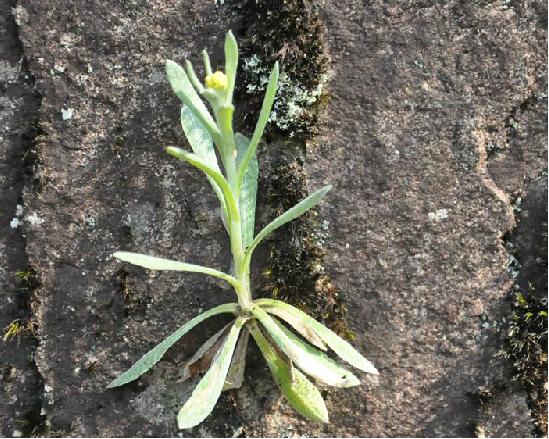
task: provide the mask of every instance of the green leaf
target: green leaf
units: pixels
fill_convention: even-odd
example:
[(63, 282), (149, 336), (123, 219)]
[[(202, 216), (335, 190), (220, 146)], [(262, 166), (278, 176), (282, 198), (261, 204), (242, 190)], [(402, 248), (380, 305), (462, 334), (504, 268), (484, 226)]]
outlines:
[[(255, 223), (256, 202), (258, 179), (258, 162), (255, 153), (253, 157), (250, 161), (246, 170), (239, 197), (239, 207), (241, 222), (243, 245), (245, 250), (249, 246), (253, 239)], [(237, 157), (236, 162), (238, 167), (242, 160), (250, 140), (238, 132), (235, 136), (237, 151)]]
[(242, 331), (239, 339), (232, 359), (230, 368), (224, 384), (223, 391), (240, 388), (243, 382), (245, 369), (247, 348), (249, 337), (249, 331), (246, 326)]
[(276, 350), (265, 337), (257, 326), (256, 324), (250, 325), (250, 331), (254, 339), (259, 347), (276, 382), (281, 391), (293, 408), (300, 414), (313, 421), (328, 423), (328, 412), (324, 401), (318, 389), (298, 370), (292, 368), (291, 363)]
[(208, 176), (212, 178), (218, 185), (222, 191), (226, 203), (229, 219), (234, 218), (239, 218), (239, 214), (236, 202), (230, 187), (227, 181), (222, 174), (208, 165), (202, 158), (195, 154), (188, 152), (176, 147), (167, 147), (166, 150), (170, 155), (185, 161), (203, 171)]
[(234, 320), (226, 325), (206, 341), (186, 363), (182, 374), (182, 378), (180, 382), (182, 382), (191, 377), (199, 373), (206, 371), (210, 366), (220, 346), (223, 341), (229, 327), (233, 325)]
[(234, 303), (230, 303), (217, 306), (197, 316), (182, 326), (159, 344), (148, 352), (129, 369), (108, 385), (107, 388), (111, 388), (123, 385), (136, 379), (151, 368), (155, 364), (159, 361), (169, 348), (175, 343), (184, 335), (195, 326), (204, 320), (212, 316), (223, 313), (232, 313), (236, 315), (238, 312), (238, 306)]
[(337, 387), (349, 387), (359, 385), (360, 381), (350, 372), (340, 366), (324, 354), (300, 339), (294, 334), (270, 316), (262, 309), (258, 306), (253, 306), (252, 311), (253, 315), (257, 318), (281, 350), (304, 372), (324, 384)]
[(286, 313), (294, 316), (294, 318), (299, 319), (303, 324), (307, 325), (318, 334), (329, 347), (342, 359), (353, 366), (365, 372), (374, 374), (378, 374), (378, 372), (371, 362), (364, 357), (347, 342), (332, 331), (302, 311), (284, 302), (272, 299), (257, 299), (254, 303), (269, 312), (280, 316), (281, 309)]
[(223, 345), (218, 354), (214, 359), (209, 369), (197, 386), (191, 396), (180, 410), (177, 419), (179, 429), (183, 429), (190, 428), (199, 424), (211, 413), (222, 391), (229, 368), (239, 333), (245, 320), (239, 317), (232, 327)]
[(310, 326), (305, 323), (302, 319), (295, 315), (282, 308), (269, 308), (265, 310), (271, 314), (278, 316), (289, 324), (302, 336), (312, 344), (317, 347), (323, 350), (327, 350), (327, 346), (322, 339)]
[(215, 142), (219, 144), (220, 136), (219, 131), (213, 119), (202, 100), (193, 87), (187, 75), (182, 67), (176, 63), (170, 60), (166, 60), (166, 73), (171, 86), (174, 92), (178, 97), (196, 116), (210, 133)]
[(270, 75), (269, 81), (260, 112), (259, 118), (254, 131), (251, 142), (250, 142), (242, 161), (238, 169), (237, 182), (237, 188), (241, 188), (248, 164), (255, 156), (257, 147), (262, 135), (270, 114), (276, 93), (277, 89), (279, 70), (278, 62), (276, 62)]
[(148, 269), (164, 271), (176, 271), (200, 273), (210, 275), (225, 280), (234, 286), (238, 285), (238, 281), (232, 276), (214, 269), (197, 265), (176, 261), (155, 257), (137, 253), (120, 251), (113, 253), (113, 256), (118, 259)]
[(225, 73), (228, 77), (227, 100), (227, 104), (231, 104), (234, 90), (235, 86), (236, 75), (238, 63), (238, 46), (235, 38), (231, 31), (229, 30), (226, 35), (224, 44), (225, 62)]
[(252, 256), (251, 255), (257, 246), (265, 237), (278, 228), (290, 221), (300, 216), (320, 202), (323, 196), (331, 189), (330, 184), (320, 189), (297, 204), (263, 228), (254, 239), (246, 251), (245, 259), (245, 263), (248, 267)]
[[(189, 107), (183, 105), (181, 109), (181, 124), (185, 135), (194, 153), (199, 157), (212, 169), (221, 174), (221, 171), (217, 159), (211, 135)], [(217, 196), (220, 202), (222, 210), (222, 220), (227, 230), (227, 210), (223, 193), (218, 184), (209, 176), (207, 176), (209, 182)]]

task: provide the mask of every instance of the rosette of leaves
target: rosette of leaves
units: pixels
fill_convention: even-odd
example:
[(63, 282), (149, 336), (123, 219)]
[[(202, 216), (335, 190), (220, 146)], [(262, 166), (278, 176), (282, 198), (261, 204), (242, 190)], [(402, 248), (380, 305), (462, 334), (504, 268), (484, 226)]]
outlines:
[[(250, 333), (257, 344), (280, 390), (294, 409), (311, 421), (328, 422), (327, 408), (320, 392), (310, 378), (319, 384), (340, 387), (356, 386), (360, 383), (358, 378), (327, 355), (329, 349), (350, 365), (362, 371), (377, 374), (375, 367), (346, 341), (302, 311), (281, 301), (264, 298), (253, 300), (250, 285), (250, 263), (254, 251), (264, 238), (279, 227), (298, 217), (316, 205), (331, 188), (327, 186), (318, 190), (266, 226), (254, 237), (258, 168), (256, 150), (269, 116), (277, 88), (279, 70), (277, 62), (272, 69), (258, 121), (251, 139), (233, 131), (232, 120), (234, 109), (232, 102), (238, 61), (238, 47), (233, 35), (229, 30), (224, 43), (225, 71), (212, 72), (208, 53), (202, 52), (206, 78), (202, 85), (189, 61), (184, 68), (169, 59), (166, 63), (166, 73), (173, 90), (181, 101), (181, 126), (193, 152), (174, 147), (165, 148), (169, 154), (203, 171), (219, 200), (222, 219), (230, 239), (233, 273), (229, 274), (212, 268), (130, 252), (116, 252), (113, 257), (152, 270), (166, 270), (201, 273), (223, 279), (234, 288), (238, 301), (217, 306), (193, 318), (148, 352), (125, 372), (109, 384), (109, 388), (123, 385), (137, 379), (159, 361), (169, 348), (191, 329), (207, 318), (222, 313), (233, 314), (234, 321), (207, 340), (186, 365), (184, 375), (205, 371), (204, 375), (176, 417), (180, 429), (196, 426), (210, 414), (223, 390), (240, 387), (243, 380), (247, 345)], [(202, 98), (210, 104), (210, 113)]]

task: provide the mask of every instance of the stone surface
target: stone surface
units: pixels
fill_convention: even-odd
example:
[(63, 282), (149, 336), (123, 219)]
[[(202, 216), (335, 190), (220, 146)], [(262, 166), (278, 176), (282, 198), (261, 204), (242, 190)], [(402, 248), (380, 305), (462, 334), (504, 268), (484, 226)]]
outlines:
[[(177, 433), (175, 413), (194, 383), (176, 383), (182, 362), (206, 335), (222, 325), (223, 319), (213, 319), (177, 344), (160, 364), (135, 384), (109, 391), (104, 387), (162, 337), (202, 310), (232, 298), (226, 286), (198, 275), (155, 274), (116, 262), (109, 255), (117, 249), (141, 251), (227, 269), (229, 251), (214, 197), (202, 175), (163, 154), (163, 145), (185, 145), (177, 121), (179, 104), (163, 77), (164, 59), (196, 59), (203, 46), (213, 50), (214, 65), (221, 59), (221, 39), (228, 27), (245, 36), (247, 3), (178, 1), (79, 2), (19, 0), (16, 11), (24, 51), (42, 101), (35, 144), (38, 166), (25, 192), (26, 253), (40, 283), (35, 293), (34, 310), (40, 343), (34, 359), (44, 382), (43, 406), (48, 434), (63, 436), (233, 436), (471, 436), (481, 423), (490, 436), (530, 436), (533, 429), (523, 390), (514, 386), (498, 390), (511, 380), (509, 366), (495, 355), (502, 345), (502, 321), (511, 312), (506, 298), (514, 282), (507, 270), (509, 256), (501, 239), (515, 223), (511, 200), (544, 169), (546, 158), (546, 6), (541, 2), (390, 2), (324, 1), (315, 3), (323, 24), (326, 49), (331, 57), (330, 101), (318, 124), (319, 136), (307, 144), (304, 166), (309, 190), (329, 182), (335, 186), (319, 213), (328, 233), (325, 268), (347, 301), (349, 328), (357, 334), (356, 344), (380, 369), (379, 380), (364, 375), (361, 388), (325, 391), (332, 423), (323, 427), (302, 420), (281, 400), (256, 350), (252, 349), (244, 388), (224, 395), (210, 418), (198, 428)], [(496, 388), (487, 411), (477, 397), (483, 387)], [(259, 223), (266, 222), (267, 205), (259, 214)], [(278, 152), (266, 150), (263, 164)], [(10, 418), (12, 411), (0, 408), (0, 416)], [(9, 235), (4, 218), (2, 239)]]
[[(0, 328), (2, 332), (0, 338), (0, 436), (29, 435), (37, 423), (41, 404), (39, 376), (33, 358), (36, 341), (31, 332), (33, 326), (29, 304), (30, 294), (28, 282), (17, 280), (16, 273), (29, 271), (25, 250), (25, 241), (21, 231), (24, 215), (22, 193), (29, 161), (28, 152), (34, 128), (38, 99), (32, 91), (32, 79), (28, 74), (11, 9), (14, 3), (10, 1), (0, 1)], [(14, 337), (4, 336), (10, 328), (19, 328), (20, 334)]]

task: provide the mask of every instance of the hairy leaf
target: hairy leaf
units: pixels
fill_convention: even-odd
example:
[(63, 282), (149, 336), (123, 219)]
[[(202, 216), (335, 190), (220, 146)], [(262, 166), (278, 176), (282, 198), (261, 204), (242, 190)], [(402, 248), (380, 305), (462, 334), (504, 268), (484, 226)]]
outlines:
[(270, 316), (258, 306), (254, 306), (252, 312), (265, 328), (278, 346), (302, 371), (313, 377), (318, 381), (324, 384), (337, 387), (349, 387), (358, 385), (360, 382), (353, 374), (340, 366), (320, 351), (306, 343)]
[(232, 327), (223, 345), (218, 354), (214, 359), (209, 369), (197, 386), (191, 396), (180, 410), (177, 418), (179, 429), (190, 428), (202, 422), (212, 411), (222, 391), (231, 361), (240, 330), (241, 330), (244, 320), (239, 317)]
[(183, 371), (181, 380), (178, 382), (182, 382), (196, 374), (205, 372), (210, 366), (219, 348), (223, 342), (229, 328), (234, 322), (234, 321), (226, 325), (206, 341), (186, 363)]
[[(244, 250), (249, 246), (253, 239), (255, 222), (256, 202), (258, 178), (258, 162), (255, 153), (253, 157), (249, 162), (248, 167), (245, 173), (239, 197), (239, 206), (241, 222), (242, 236)], [(235, 136), (237, 151), (237, 157), (236, 162), (238, 167), (242, 160), (250, 140), (238, 132)]]
[(278, 228), (290, 221), (300, 216), (320, 202), (322, 198), (332, 187), (328, 185), (315, 192), (303, 200), (280, 216), (263, 228), (253, 240), (246, 252), (246, 262), (249, 264), (252, 252), (265, 237)]
[(240, 164), (238, 170), (237, 187), (241, 189), (245, 174), (248, 164), (256, 154), (257, 146), (260, 140), (269, 117), (277, 90), (279, 71), (278, 61), (276, 62), (271, 72), (259, 117), (252, 138)]
[(222, 174), (208, 165), (204, 160), (195, 154), (188, 152), (176, 147), (167, 147), (166, 150), (169, 154), (177, 158), (185, 161), (203, 171), (208, 176), (212, 178), (220, 187), (223, 193), (227, 208), (229, 220), (233, 220), (240, 217), (237, 209), (237, 205), (228, 182)]
[(314, 330), (333, 351), (342, 359), (353, 366), (365, 372), (374, 374), (378, 374), (378, 372), (371, 362), (364, 357), (347, 342), (332, 331), (302, 311), (284, 302), (272, 299), (259, 299), (254, 302), (270, 313), (279, 315), (280, 309), (286, 313), (292, 315)]
[(227, 103), (232, 103), (233, 94), (235, 86), (236, 75), (238, 63), (238, 46), (235, 38), (231, 31), (229, 30), (226, 35), (224, 44), (225, 62), (225, 73), (228, 78)]
[(107, 386), (109, 388), (120, 386), (132, 381), (136, 379), (151, 368), (155, 364), (159, 361), (169, 348), (175, 343), (184, 335), (195, 326), (211, 316), (223, 313), (232, 313), (236, 315), (238, 311), (238, 304), (230, 303), (217, 306), (197, 316), (182, 326), (160, 343), (148, 352), (130, 368)]
[(118, 259), (135, 265), (154, 270), (191, 272), (207, 274), (224, 280), (234, 285), (237, 283), (236, 279), (232, 276), (214, 269), (197, 265), (155, 257), (137, 253), (120, 251), (113, 253), (113, 256)]
[(220, 136), (219, 131), (213, 119), (202, 100), (194, 89), (183, 68), (176, 63), (170, 60), (166, 60), (166, 73), (171, 86), (174, 92), (178, 97), (196, 116), (210, 133), (215, 142), (219, 144)]
[(242, 332), (238, 341), (225, 382), (223, 389), (224, 391), (232, 389), (237, 389), (241, 387), (244, 377), (247, 348), (249, 337), (249, 331), (246, 326), (242, 331)]
[(255, 324), (252, 324), (250, 330), (253, 337), (259, 347), (276, 382), (281, 391), (291, 405), (296, 411), (312, 421), (321, 422), (328, 422), (328, 412), (323, 399), (319, 391), (300, 371), (292, 368), (291, 363), (278, 352), (270, 343)]
[[(181, 109), (181, 124), (185, 135), (194, 153), (204, 161), (209, 167), (218, 172), (221, 173), (218, 163), (211, 135), (189, 107), (183, 105)], [(217, 196), (220, 202), (222, 213), (222, 220), (227, 230), (227, 210), (223, 193), (218, 184), (209, 176), (207, 176), (209, 182)]]
[(319, 348), (323, 350), (327, 350), (327, 346), (322, 339), (305, 321), (294, 314), (289, 312), (282, 308), (270, 307), (272, 308), (263, 308), (269, 313), (278, 316), (289, 324), (301, 335), (312, 344)]

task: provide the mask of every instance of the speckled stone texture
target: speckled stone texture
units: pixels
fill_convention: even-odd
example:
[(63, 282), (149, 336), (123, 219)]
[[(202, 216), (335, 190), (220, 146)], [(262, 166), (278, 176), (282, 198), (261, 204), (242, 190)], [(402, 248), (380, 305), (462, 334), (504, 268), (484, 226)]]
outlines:
[[(215, 318), (179, 342), (155, 368), (136, 383), (113, 391), (104, 387), (158, 341), (201, 310), (232, 299), (230, 291), (221, 283), (202, 276), (151, 272), (115, 262), (109, 255), (117, 249), (140, 251), (226, 269), (229, 253), (215, 198), (203, 176), (164, 154), (163, 145), (186, 145), (177, 122), (179, 104), (164, 78), (163, 60), (197, 59), (204, 46), (213, 51), (213, 64), (221, 60), (222, 37), (229, 27), (242, 36), (246, 2), (176, 0), (79, 2), (59, 0), (20, 0), (15, 8), (20, 37), (41, 101), (34, 147), (38, 166), (25, 190), (26, 255), (40, 282), (33, 304), (39, 343), (34, 359), (44, 383), (42, 412), (45, 416), (44, 435), (71, 436), (471, 436), (482, 427), (487, 435), (530, 436), (533, 430), (525, 392), (511, 383), (509, 366), (495, 355), (502, 345), (504, 319), (511, 314), (507, 298), (513, 281), (507, 269), (508, 255), (501, 237), (515, 225), (511, 199), (544, 170), (546, 159), (546, 4), (532, 1), (320, 1), (313, 4), (323, 22), (325, 44), (332, 61), (329, 102), (318, 123), (319, 136), (307, 143), (304, 165), (310, 190), (330, 182), (335, 187), (318, 212), (328, 228), (326, 270), (345, 298), (349, 310), (348, 327), (358, 335), (354, 342), (380, 369), (379, 380), (364, 375), (362, 387), (325, 392), (332, 422), (324, 427), (302, 420), (278, 396), (266, 369), (252, 347), (248, 379), (241, 390), (225, 394), (206, 423), (190, 431), (178, 432), (174, 416), (195, 382), (177, 383), (183, 359), (209, 334), (225, 323)], [(478, 391), (483, 386), (498, 389), (489, 402), (479, 402)]]

